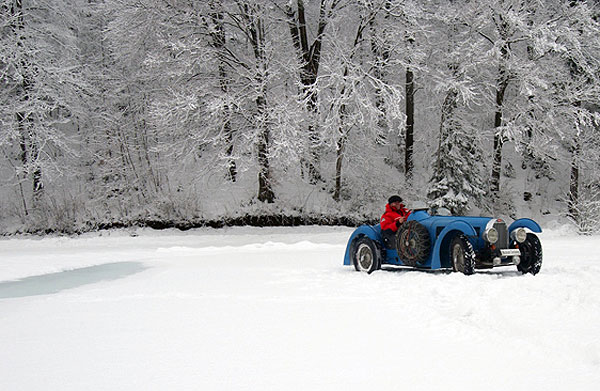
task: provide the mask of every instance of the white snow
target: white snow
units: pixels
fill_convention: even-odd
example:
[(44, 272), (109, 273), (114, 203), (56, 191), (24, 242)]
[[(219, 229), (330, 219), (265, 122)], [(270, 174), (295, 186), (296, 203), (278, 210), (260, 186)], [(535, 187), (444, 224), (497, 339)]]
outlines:
[(219, 230), (165, 231), (112, 231), (73, 238), (16, 238), (0, 240), (0, 390), (440, 390), (596, 390), (600, 385), (600, 237), (578, 237), (566, 228), (554, 227), (541, 235), (545, 260), (539, 276), (522, 276), (512, 267), (465, 276), (444, 271), (429, 272), (404, 269), (382, 270), (367, 276), (342, 265), (344, 249), (352, 228), (301, 227), (297, 228), (235, 228)]

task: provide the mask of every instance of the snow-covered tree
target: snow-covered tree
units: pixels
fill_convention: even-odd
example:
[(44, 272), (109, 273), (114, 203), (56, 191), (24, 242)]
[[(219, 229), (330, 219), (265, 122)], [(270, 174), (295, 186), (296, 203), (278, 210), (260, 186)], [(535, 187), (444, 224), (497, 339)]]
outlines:
[(474, 75), (481, 66), (477, 46), (470, 43), (477, 40), (472, 37), (473, 32), (464, 28), (470, 17), (464, 10), (452, 4), (440, 9), (439, 19), (446, 34), (441, 36), (435, 55), (439, 62), (435, 91), (442, 97), (439, 140), (432, 164), (432, 174), (427, 194), (432, 207), (445, 207), (458, 215), (467, 213), (473, 206), (478, 206), (485, 191), (484, 181), (481, 174), (482, 166), (481, 133), (474, 125), (474, 117), (469, 106), (481, 101), (481, 97), (473, 80)]
[(14, 168), (12, 183), (18, 186), (24, 214), (28, 214), (31, 208), (30, 201), (34, 208), (40, 205), (46, 180), (59, 174), (63, 168), (57, 162), (64, 156), (74, 154), (67, 130), (73, 123), (74, 115), (81, 111), (79, 91), (82, 83), (76, 37), (79, 3), (74, 0), (51, 1), (47, 0), (2, 0), (0, 6), (0, 143), (7, 159)]
[(300, 101), (304, 103), (308, 115), (307, 138), (307, 156), (303, 158), (302, 164), (307, 166), (309, 181), (314, 184), (322, 180), (320, 169), (320, 153), (321, 141), (319, 125), (319, 108), (317, 80), (321, 61), (321, 53), (327, 27), (341, 1), (342, 0), (319, 0), (318, 5), (318, 13), (316, 24), (316, 30), (311, 38), (311, 21), (307, 16), (306, 4), (303, 0), (287, 1), (284, 9), (293, 45), (296, 52), (298, 71)]
[(431, 203), (463, 214), (477, 206), (497, 214), (563, 213), (587, 233), (596, 213), (599, 145), (600, 37), (598, 2), (557, 0), (446, 1), (390, 0), (274, 0), (267, 2), (239, 0), (0, 0), (0, 197), (0, 220), (16, 207), (31, 227), (65, 227), (75, 221), (108, 224), (148, 221), (169, 222), (261, 214), (332, 214), (365, 216), (390, 193), (399, 191), (408, 198), (430, 197)]
[[(598, 4), (594, 7), (585, 2), (571, 2), (568, 6), (564, 4), (558, 9), (562, 11), (561, 30), (556, 38), (559, 46), (556, 52), (564, 65), (554, 69), (562, 70), (554, 84), (560, 110), (565, 117), (568, 126), (564, 143), (570, 156), (570, 177), (568, 197), (569, 216), (576, 222), (580, 222), (581, 201), (579, 197), (581, 180), (587, 182), (593, 189), (596, 175), (592, 175), (592, 181), (586, 180), (583, 170), (596, 162), (600, 153), (600, 142), (598, 138), (598, 128), (600, 124), (600, 29)], [(593, 202), (594, 195), (592, 190), (592, 198), (588, 201)]]
[(322, 73), (317, 84), (321, 92), (320, 96), (323, 103), (321, 126), (323, 130), (325, 145), (331, 146), (335, 153), (333, 197), (337, 202), (342, 199), (344, 162), (348, 162), (350, 171), (359, 167), (366, 168), (365, 163), (370, 159), (375, 162), (381, 158), (377, 155), (376, 146), (382, 144), (380, 127), (382, 111), (381, 106), (385, 105), (386, 120), (403, 122), (404, 116), (401, 105), (402, 101), (400, 83), (384, 76), (377, 65), (380, 60), (370, 46), (366, 34), (374, 19), (382, 13), (390, 11), (386, 7), (390, 3), (383, 1), (366, 3), (358, 2), (348, 3), (347, 7), (352, 10), (356, 22), (349, 25), (336, 25), (327, 36), (332, 48), (324, 60)]

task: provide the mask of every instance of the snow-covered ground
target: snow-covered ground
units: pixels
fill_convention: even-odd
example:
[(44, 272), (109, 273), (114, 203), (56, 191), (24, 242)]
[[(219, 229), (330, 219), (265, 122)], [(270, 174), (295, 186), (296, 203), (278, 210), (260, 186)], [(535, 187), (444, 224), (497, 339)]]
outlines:
[(579, 237), (563, 229), (548, 230), (541, 236), (545, 261), (539, 276), (522, 276), (512, 268), (481, 272), (469, 277), (444, 271), (430, 272), (395, 269), (364, 275), (341, 265), (350, 228), (304, 227), (298, 228), (235, 228), (219, 230), (167, 231), (114, 231), (71, 238), (17, 238), (0, 240), (0, 390), (516, 390), (597, 390), (600, 385), (600, 237)]

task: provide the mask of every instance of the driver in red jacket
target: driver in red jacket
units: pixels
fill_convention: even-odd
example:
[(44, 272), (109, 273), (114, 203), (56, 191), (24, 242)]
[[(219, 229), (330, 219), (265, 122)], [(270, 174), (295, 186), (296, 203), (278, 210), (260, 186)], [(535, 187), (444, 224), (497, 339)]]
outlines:
[(396, 248), (395, 241), (395, 236), (398, 229), (401, 224), (406, 221), (411, 212), (410, 210), (406, 209), (402, 201), (403, 201), (401, 197), (397, 195), (393, 195), (388, 199), (388, 203), (385, 208), (386, 209), (380, 220), (381, 231), (384, 244), (389, 248)]

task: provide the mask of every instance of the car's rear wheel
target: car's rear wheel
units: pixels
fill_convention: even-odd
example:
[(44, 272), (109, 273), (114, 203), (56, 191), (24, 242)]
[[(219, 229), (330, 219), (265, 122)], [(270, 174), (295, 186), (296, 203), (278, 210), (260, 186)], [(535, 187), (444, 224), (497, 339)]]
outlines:
[(360, 237), (354, 241), (352, 248), (351, 256), (356, 270), (359, 271), (369, 273), (379, 269), (381, 265), (378, 252), (374, 242), (369, 237)]
[(403, 263), (410, 266), (417, 266), (417, 263), (426, 261), (429, 256), (431, 243), (429, 233), (425, 227), (416, 221), (409, 221), (402, 224), (398, 231), (396, 241), (398, 253)]
[(521, 253), (521, 259), (519, 265), (517, 265), (518, 270), (524, 274), (529, 273), (533, 275), (537, 274), (541, 268), (543, 255), (541, 243), (538, 237), (534, 234), (528, 233), (525, 241), (519, 244), (519, 248)]
[(450, 246), (450, 253), (453, 270), (460, 272), (466, 275), (470, 275), (474, 273), (475, 265), (475, 254), (472, 245), (465, 235), (459, 234), (452, 239)]

